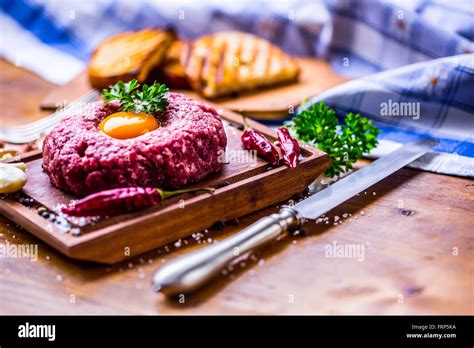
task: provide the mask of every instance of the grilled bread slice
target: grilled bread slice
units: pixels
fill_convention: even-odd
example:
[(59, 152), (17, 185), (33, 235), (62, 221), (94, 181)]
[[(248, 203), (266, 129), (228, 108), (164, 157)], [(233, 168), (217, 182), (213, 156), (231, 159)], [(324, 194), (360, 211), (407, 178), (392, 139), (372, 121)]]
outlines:
[(297, 80), (300, 69), (297, 61), (266, 40), (247, 33), (235, 32), (222, 32), (198, 38), (184, 55), (182, 63), (191, 86), (205, 97), (212, 98), (228, 95), (235, 93), (293, 81)]
[(126, 82), (136, 78), (140, 83), (145, 81), (151, 69), (159, 65), (163, 60), (167, 51), (175, 37), (174, 33), (170, 31), (150, 28), (135, 32), (127, 32), (119, 34), (106, 40), (97, 47), (93, 54), (89, 63), (88, 70), (89, 79), (92, 86), (99, 89), (105, 88), (121, 80)]

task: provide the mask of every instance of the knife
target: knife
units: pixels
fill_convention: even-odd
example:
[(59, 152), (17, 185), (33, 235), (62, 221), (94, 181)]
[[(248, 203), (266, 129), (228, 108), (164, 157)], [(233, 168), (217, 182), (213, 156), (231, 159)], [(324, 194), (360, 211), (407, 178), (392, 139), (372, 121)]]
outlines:
[(218, 274), (220, 270), (231, 261), (255, 248), (275, 239), (283, 233), (299, 229), (305, 221), (315, 219), (357, 194), (371, 186), (420, 157), (437, 144), (435, 139), (421, 139), (404, 145), (398, 149), (340, 180), (328, 187), (292, 206), (284, 206), (276, 213), (260, 219), (240, 232), (216, 244), (177, 258), (159, 268), (154, 275), (152, 284), (154, 289), (170, 296), (193, 291), (201, 287), (208, 281)]

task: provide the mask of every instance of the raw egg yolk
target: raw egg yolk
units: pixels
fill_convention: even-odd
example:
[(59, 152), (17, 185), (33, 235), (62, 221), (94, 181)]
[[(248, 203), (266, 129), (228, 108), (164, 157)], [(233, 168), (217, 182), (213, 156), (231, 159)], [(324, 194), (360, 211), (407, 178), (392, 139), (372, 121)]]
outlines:
[(159, 124), (154, 116), (145, 113), (121, 112), (117, 112), (106, 117), (99, 125), (99, 130), (111, 137), (119, 139), (127, 139), (137, 137), (158, 128)]

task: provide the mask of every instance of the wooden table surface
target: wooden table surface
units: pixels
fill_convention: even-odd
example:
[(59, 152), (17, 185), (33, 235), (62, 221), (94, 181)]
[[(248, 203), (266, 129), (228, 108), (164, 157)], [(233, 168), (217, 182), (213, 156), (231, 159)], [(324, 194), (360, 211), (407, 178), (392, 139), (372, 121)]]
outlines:
[[(158, 266), (172, 258), (203, 246), (209, 241), (226, 237), (264, 215), (276, 211), (275, 207), (240, 219), (240, 225), (204, 233), (205, 243), (198, 243), (191, 236), (177, 248), (174, 243), (121, 264), (111, 266), (83, 263), (68, 259), (2, 216), (0, 220), (0, 243), (38, 244), (39, 257), (36, 262), (26, 258), (0, 258), (0, 314), (7, 314), (255, 314), (474, 314), (473, 268), (474, 226), (474, 184), (472, 180), (407, 169), (403, 169), (330, 212), (328, 223), (313, 223), (306, 226), (304, 235), (288, 236), (255, 252), (246, 259), (230, 267), (209, 287), (195, 294), (170, 300), (153, 292), (150, 286), (152, 275)], [(40, 78), (0, 60), (0, 104), (1, 120), (7, 124), (20, 124), (44, 116), (36, 107), (54, 86)], [(364, 251), (358, 258), (329, 257), (327, 250), (337, 250), (337, 245), (354, 247)]]

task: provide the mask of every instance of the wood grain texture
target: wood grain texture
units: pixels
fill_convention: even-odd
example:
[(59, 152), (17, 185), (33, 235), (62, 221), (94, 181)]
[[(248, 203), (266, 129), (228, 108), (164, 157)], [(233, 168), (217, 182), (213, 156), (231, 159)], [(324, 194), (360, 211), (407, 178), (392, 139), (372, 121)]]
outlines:
[[(56, 86), (29, 72), (13, 65), (0, 58), (0, 87), (1, 91), (0, 98), (0, 124), (6, 123), (8, 125), (19, 125), (27, 122), (31, 122), (51, 113), (50, 111), (42, 111), (37, 107), (41, 102)], [(28, 98), (22, 98), (27, 94)], [(21, 103), (17, 102), (21, 99)]]
[[(346, 79), (334, 73), (327, 62), (318, 59), (300, 58), (301, 74), (298, 83), (287, 84), (271, 88), (262, 89), (252, 92), (244, 93), (237, 97), (216, 99), (211, 102), (222, 107), (242, 113), (256, 116), (262, 119), (276, 119), (289, 116), (287, 115), (293, 112), (303, 99), (317, 94), (324, 90), (337, 85), (346, 81)], [(74, 100), (87, 93), (91, 88), (87, 78), (86, 73), (82, 73), (64, 87), (55, 88), (42, 100), (41, 107), (48, 109), (52, 109), (60, 105)], [(194, 98), (202, 99), (196, 92), (190, 91), (181, 91)]]
[[(222, 230), (211, 230), (202, 237), (200, 244), (190, 237), (177, 248), (173, 243), (126, 262), (112, 266), (103, 266), (70, 260), (15, 225), (4, 217), (0, 217), (0, 242), (16, 245), (36, 243), (39, 247), (39, 258), (36, 263), (24, 258), (0, 258), (0, 313), (19, 314), (63, 313), (68, 314), (206, 314), (426, 314), (474, 314), (473, 281), (473, 253), (474, 181), (408, 169), (402, 169), (361, 194), (328, 213), (329, 223), (310, 224), (306, 226), (307, 235), (290, 236), (256, 251), (248, 260), (235, 265), (205, 290), (185, 298), (183, 304), (177, 300), (168, 300), (150, 289), (151, 276), (159, 265), (174, 257), (207, 245), (209, 239), (223, 239), (259, 218), (277, 210), (275, 206), (242, 218), (239, 226), (227, 226)], [(325, 247), (335, 242), (352, 245), (362, 244), (366, 246), (364, 261), (350, 258), (329, 258), (325, 256)], [(334, 225), (334, 216), (342, 218), (342, 224)], [(0, 95), (4, 96), (5, 81), (2, 80)], [(10, 100), (19, 102), (25, 99), (23, 95)], [(368, 161), (360, 161), (358, 165), (363, 167)], [(346, 218), (342, 217), (344, 213), (352, 213)], [(31, 84), (35, 84), (35, 78), (31, 77)]]

